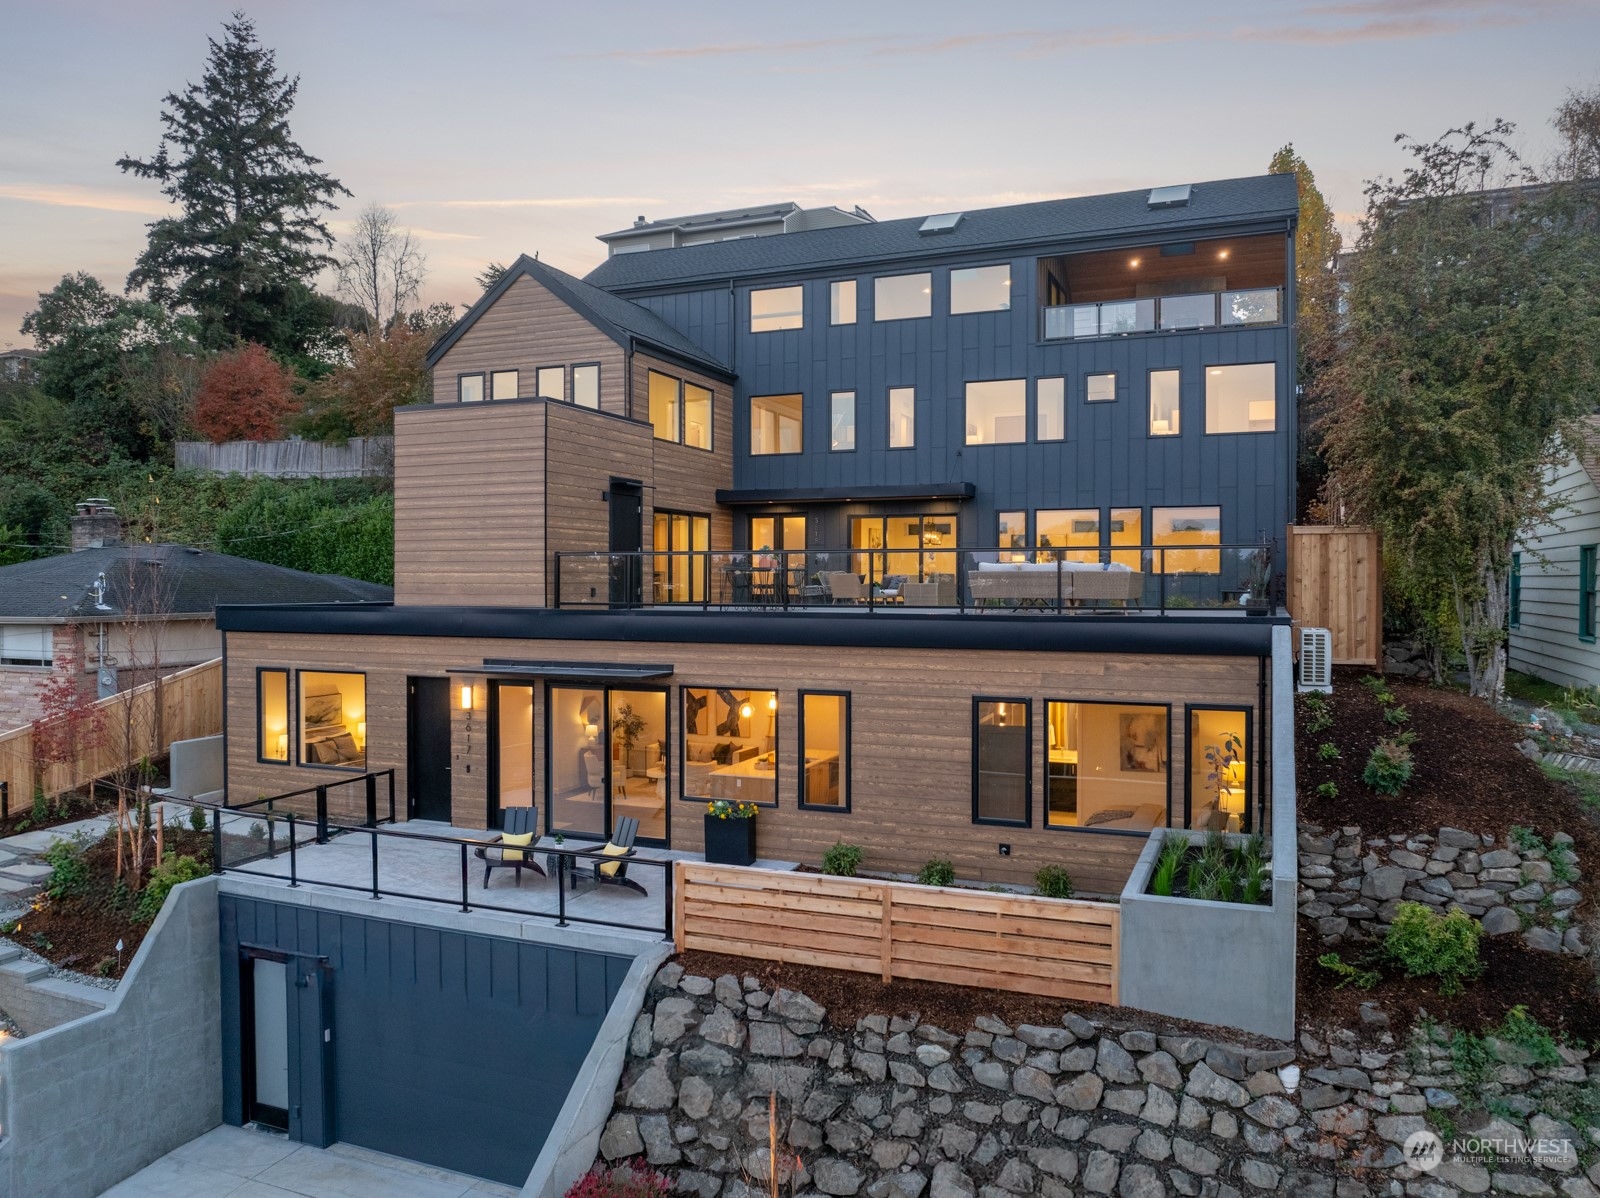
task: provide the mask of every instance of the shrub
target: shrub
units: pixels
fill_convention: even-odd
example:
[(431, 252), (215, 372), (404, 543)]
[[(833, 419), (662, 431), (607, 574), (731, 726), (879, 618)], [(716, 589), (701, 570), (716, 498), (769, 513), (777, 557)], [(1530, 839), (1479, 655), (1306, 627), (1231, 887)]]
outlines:
[(854, 877), (864, 857), (864, 849), (860, 846), (839, 841), (825, 851), (822, 862), (822, 870), (824, 874), (847, 877)]
[(608, 1169), (598, 1167), (592, 1169), (566, 1191), (565, 1198), (667, 1198), (673, 1191), (673, 1180), (640, 1163), (628, 1162)]
[(1407, 708), (1401, 705), (1396, 705), (1383, 708), (1382, 717), (1386, 723), (1396, 726), (1406, 723), (1409, 719), (1409, 712)]
[(220, 356), (207, 367), (200, 380), (193, 417), (196, 429), (207, 439), (215, 443), (237, 440), (269, 441), (279, 437), (284, 421), (299, 408), (293, 392), (293, 375), (276, 362), (262, 345), (247, 342), (243, 347)]
[(1371, 752), (1363, 772), (1363, 781), (1378, 793), (1391, 796), (1398, 795), (1411, 777), (1413, 769), (1411, 750), (1408, 741), (1397, 737), (1382, 737)]
[(169, 851), (158, 866), (153, 869), (138, 901), (135, 917), (144, 923), (153, 921), (162, 908), (168, 894), (176, 885), (205, 876), (206, 870), (195, 858), (185, 855), (179, 856)]
[(59, 900), (82, 894), (88, 889), (90, 878), (89, 868), (83, 857), (83, 845), (59, 839), (51, 844), (44, 855), (46, 863), (51, 867), (51, 872), (44, 886), (44, 892), (49, 898)]
[(1520, 1004), (1511, 1008), (1500, 1025), (1492, 1033), (1499, 1039), (1522, 1048), (1532, 1054), (1534, 1066), (1540, 1068), (1555, 1068), (1562, 1064), (1556, 1040), (1553, 1034), (1528, 1013), (1526, 1006)]
[(1344, 961), (1336, 952), (1329, 952), (1318, 957), (1319, 965), (1330, 970), (1341, 978), (1335, 989), (1351, 985), (1364, 990), (1373, 988), (1380, 979), (1380, 974), (1374, 970), (1363, 969)]
[(1069, 899), (1073, 897), (1074, 889), (1071, 877), (1067, 869), (1060, 865), (1051, 864), (1040, 867), (1035, 876), (1036, 894), (1042, 897), (1062, 899)]
[(1152, 878), (1151, 893), (1160, 896), (1172, 897), (1178, 873), (1189, 850), (1188, 838), (1178, 833), (1169, 833), (1164, 841)]
[(1441, 994), (1452, 995), (1460, 992), (1463, 982), (1477, 976), (1484, 969), (1479, 954), (1480, 925), (1459, 909), (1443, 916), (1421, 903), (1402, 902), (1384, 939), (1384, 954), (1402, 967), (1409, 977), (1435, 977), (1439, 979)]
[(955, 876), (953, 864), (950, 860), (943, 858), (932, 858), (924, 865), (915, 879), (919, 884), (931, 886), (953, 886)]
[(1318, 709), (1314, 715), (1306, 722), (1305, 729), (1307, 733), (1313, 735), (1323, 733), (1332, 727), (1334, 722), (1332, 716), (1324, 709)]
[(1331, 781), (1327, 781), (1320, 784), (1316, 787), (1316, 794), (1323, 799), (1331, 800), (1337, 798), (1339, 792), (1336, 784)]
[(207, 825), (205, 809), (198, 806), (190, 808), (189, 817), (190, 826), (194, 832), (203, 832)]
[(1330, 742), (1324, 742), (1318, 746), (1317, 753), (1319, 759), (1326, 761), (1337, 760), (1340, 756), (1340, 752), (1337, 744)]

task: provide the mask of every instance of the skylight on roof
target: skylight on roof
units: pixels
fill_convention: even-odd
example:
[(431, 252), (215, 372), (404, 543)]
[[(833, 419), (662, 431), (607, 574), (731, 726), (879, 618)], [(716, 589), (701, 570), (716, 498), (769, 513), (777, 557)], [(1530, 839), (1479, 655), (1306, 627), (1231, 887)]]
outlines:
[(1185, 206), (1190, 202), (1192, 184), (1183, 184), (1159, 187), (1151, 190), (1148, 197), (1148, 207), (1152, 209)]
[(927, 234), (953, 231), (957, 227), (964, 217), (964, 213), (957, 212), (930, 216), (925, 219), (919, 229), (919, 234)]

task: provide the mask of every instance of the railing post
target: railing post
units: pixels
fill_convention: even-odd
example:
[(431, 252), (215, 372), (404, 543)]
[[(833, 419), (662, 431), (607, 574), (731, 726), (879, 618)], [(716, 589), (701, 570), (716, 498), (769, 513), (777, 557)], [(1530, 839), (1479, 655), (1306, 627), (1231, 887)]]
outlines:
[(465, 913), (470, 911), (469, 897), (468, 860), (467, 844), (463, 841), (460, 845), (460, 872), (461, 894), (461, 911)]
[(554, 591), (554, 606), (558, 609), (563, 606), (563, 600), (561, 588), (561, 562), (562, 554), (558, 552), (553, 555), (553, 564), (552, 579)]
[(1158, 607), (1161, 614), (1165, 615), (1167, 606), (1166, 601), (1166, 576), (1164, 568), (1164, 554), (1159, 550), (1152, 550), (1152, 566), (1156, 569), (1158, 580)]
[(387, 771), (388, 791), (388, 823), (393, 824), (395, 820), (395, 770), (391, 768)]
[(326, 844), (329, 838), (328, 834), (327, 785), (317, 785), (315, 789), (316, 835), (316, 844)]
[(377, 778), (375, 774), (369, 773), (364, 777), (367, 827), (377, 827)]
[(664, 918), (664, 939), (668, 941), (674, 941), (674, 877), (676, 870), (675, 864), (669, 864), (663, 871), (665, 875)]
[(562, 851), (558, 864), (557, 878), (558, 886), (558, 927), (566, 927), (566, 880), (565, 875), (569, 872), (570, 863), (565, 851)]
[(295, 815), (292, 810), (287, 812), (290, 867), (290, 888), (298, 887), (297, 871)]
[(369, 834), (371, 841), (372, 896), (375, 901), (381, 897), (379, 885), (379, 861), (378, 834), (375, 826)]
[(0, 781), (0, 820), (9, 819), (9, 781)]
[(212, 810), (212, 834), (213, 874), (221, 874), (223, 870), (222, 849), (222, 840), (220, 820), (220, 812)]
[(1063, 560), (1059, 554), (1056, 558), (1056, 611), (1059, 615), (1064, 608), (1063, 583)]

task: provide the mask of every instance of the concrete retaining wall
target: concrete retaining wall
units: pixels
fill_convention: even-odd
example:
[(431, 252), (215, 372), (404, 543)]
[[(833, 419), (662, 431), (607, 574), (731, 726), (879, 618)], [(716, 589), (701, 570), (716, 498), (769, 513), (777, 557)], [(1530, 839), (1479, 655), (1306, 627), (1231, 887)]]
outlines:
[(116, 992), (106, 994), (106, 1008), (27, 1038), (0, 1043), (0, 1109), (5, 1116), (0, 1151), (0, 1198), (91, 1198), (221, 1121), (220, 1028), (217, 882), (211, 877), (175, 887)]
[(48, 966), (22, 957), (20, 950), (8, 943), (0, 943), (0, 1007), (27, 1036), (33, 1036), (60, 1025), (104, 1009), (111, 998), (110, 992), (50, 975)]
[(1124, 1005), (1168, 1016), (1233, 1027), (1286, 1040), (1295, 1036), (1295, 990), (1297, 910), (1296, 814), (1293, 745), (1293, 674), (1289, 628), (1274, 628), (1270, 741), (1272, 752), (1271, 797), (1272, 897), (1270, 907), (1163, 897), (1146, 893), (1166, 832), (1160, 828), (1152, 834), (1122, 893), (1119, 963), (1120, 1002)]

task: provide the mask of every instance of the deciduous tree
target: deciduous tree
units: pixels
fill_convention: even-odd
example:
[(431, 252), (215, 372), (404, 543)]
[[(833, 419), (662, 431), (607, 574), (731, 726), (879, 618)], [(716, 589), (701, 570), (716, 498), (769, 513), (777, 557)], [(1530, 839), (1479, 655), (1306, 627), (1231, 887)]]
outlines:
[(426, 258), (410, 231), (399, 227), (393, 211), (374, 202), (361, 211), (350, 233), (341, 240), (338, 268), (339, 292), (364, 311), (366, 333), (384, 336), (396, 320), (415, 302), (426, 275)]
[(1413, 162), (1400, 179), (1373, 180), (1350, 278), (1349, 312), (1338, 358), (1320, 379), (1330, 484), (1354, 516), (1378, 526), (1410, 592), (1445, 597), (1453, 609), (1473, 695), (1493, 700), (1503, 688), (1507, 583), (1514, 538), (1551, 507), (1543, 487), (1546, 471), (1575, 440), (1577, 417), (1591, 409), (1600, 379), (1600, 242), (1576, 192), (1563, 186), (1527, 188), (1528, 175), (1507, 143), (1514, 127), (1499, 120), (1483, 130), (1469, 123), (1428, 144), (1400, 137)]
[(300, 80), (277, 74), (274, 52), (258, 43), (251, 20), (236, 12), (221, 41), (213, 40), (201, 82), (165, 96), (161, 119), (166, 128), (158, 151), (150, 160), (125, 156), (116, 163), (123, 171), (156, 181), (180, 213), (150, 223), (148, 243), (129, 278), (129, 288), (147, 287), (152, 299), (174, 309), (190, 309), (200, 317), (208, 344), (220, 348), (236, 340), (255, 340), (285, 352), (299, 351), (304, 331), (285, 324), (283, 309), (316, 273), (331, 264), (332, 237), (321, 216), (346, 189), (294, 140), (288, 127)]
[(232, 440), (271, 440), (279, 436), (284, 422), (300, 406), (294, 396), (291, 373), (278, 364), (262, 346), (253, 343), (214, 359), (200, 380), (193, 421), (201, 434), (216, 443)]

